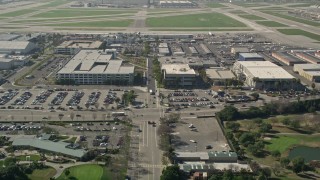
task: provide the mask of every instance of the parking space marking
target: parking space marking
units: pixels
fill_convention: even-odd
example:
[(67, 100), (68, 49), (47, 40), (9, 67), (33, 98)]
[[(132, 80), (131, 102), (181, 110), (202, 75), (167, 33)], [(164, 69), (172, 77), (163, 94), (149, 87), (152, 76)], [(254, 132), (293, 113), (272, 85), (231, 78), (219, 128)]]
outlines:
[(146, 145), (148, 148), (149, 141), (148, 143), (149, 137), (149, 128), (147, 122), (145, 120), (145, 122), (147, 129), (147, 145)]
[(144, 140), (145, 128), (144, 123), (146, 122), (143, 122), (142, 126), (143, 124), (143, 135), (142, 135), (143, 147), (145, 145)]

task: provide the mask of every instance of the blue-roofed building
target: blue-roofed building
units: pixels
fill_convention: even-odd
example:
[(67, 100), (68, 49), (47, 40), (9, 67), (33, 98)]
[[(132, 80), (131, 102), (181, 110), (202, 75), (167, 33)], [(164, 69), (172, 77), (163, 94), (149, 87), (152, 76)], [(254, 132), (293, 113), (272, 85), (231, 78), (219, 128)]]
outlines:
[(239, 61), (264, 61), (264, 57), (256, 53), (239, 53)]

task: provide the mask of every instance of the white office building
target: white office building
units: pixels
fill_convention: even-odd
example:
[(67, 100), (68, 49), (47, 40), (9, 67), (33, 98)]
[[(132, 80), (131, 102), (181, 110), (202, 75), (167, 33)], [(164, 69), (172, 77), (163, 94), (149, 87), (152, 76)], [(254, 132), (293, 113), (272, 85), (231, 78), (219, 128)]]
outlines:
[(165, 85), (168, 87), (175, 87), (180, 86), (187, 87), (191, 87), (195, 85), (196, 77), (196, 72), (192, 69), (190, 68), (188, 64), (163, 64), (161, 68), (164, 75), (164, 77)]
[(82, 50), (77, 54), (63, 67), (59, 70), (56, 76), (57, 80), (61, 82), (64, 81), (64, 82), (68, 81), (77, 84), (100, 84), (123, 85), (129, 85), (133, 84), (134, 76), (134, 66), (128, 65), (124, 65), (122, 60), (113, 60), (111, 54), (107, 54), (101, 51), (95, 50)]

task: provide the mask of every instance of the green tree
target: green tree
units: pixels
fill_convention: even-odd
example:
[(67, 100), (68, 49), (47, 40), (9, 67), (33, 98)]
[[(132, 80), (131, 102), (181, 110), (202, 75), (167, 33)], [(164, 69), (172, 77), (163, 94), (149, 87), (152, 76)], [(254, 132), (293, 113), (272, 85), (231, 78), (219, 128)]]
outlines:
[(250, 144), (254, 144), (255, 140), (255, 137), (253, 133), (251, 133), (245, 132), (247, 133), (243, 133), (239, 138), (239, 141), (241, 145), (242, 143), (245, 147), (249, 145)]
[(236, 108), (233, 106), (226, 106), (224, 109), (217, 113), (217, 116), (221, 119), (219, 120), (226, 121), (234, 120), (240, 117), (238, 116), (240, 115), (237, 109), (238, 108)]
[(65, 174), (67, 177), (70, 173), (70, 170), (68, 169), (65, 170)]
[(297, 157), (293, 159), (292, 162), (292, 168), (293, 172), (297, 174), (303, 171), (305, 167), (305, 163), (304, 158), (300, 157)]
[(263, 123), (260, 125), (259, 132), (263, 134), (264, 134), (268, 132), (272, 129), (272, 125), (267, 123)]
[(281, 154), (279, 150), (273, 150), (275, 151), (271, 151), (271, 155), (277, 159), (280, 158)]
[(170, 166), (167, 166), (164, 170), (163, 168), (162, 175), (160, 177), (161, 180), (178, 180), (182, 179), (182, 173), (181, 173), (178, 165), (174, 165)]
[(241, 124), (240, 126), (240, 123), (234, 122), (227, 122), (226, 124), (226, 128), (230, 129), (234, 132), (237, 132), (240, 128)]
[(280, 163), (283, 168), (287, 168), (290, 163), (290, 159), (288, 157), (284, 157), (280, 159)]
[(294, 129), (300, 128), (300, 121), (298, 120), (292, 120), (289, 125), (291, 126), (289, 127), (296, 128)]
[(229, 169), (225, 171), (223, 175), (223, 180), (230, 180), (234, 179), (234, 176), (232, 170)]

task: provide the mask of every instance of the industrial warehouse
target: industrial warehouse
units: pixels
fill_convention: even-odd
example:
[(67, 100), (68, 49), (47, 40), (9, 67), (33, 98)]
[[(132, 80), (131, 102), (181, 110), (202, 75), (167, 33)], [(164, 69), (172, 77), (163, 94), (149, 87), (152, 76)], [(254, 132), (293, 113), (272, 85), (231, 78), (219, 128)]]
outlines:
[(295, 64), (294, 67), (294, 72), (298, 72), (300, 76), (301, 76), (312, 82), (320, 82), (320, 64)]
[[(243, 80), (248, 86), (255, 88), (261, 89), (272, 88), (276, 88), (277, 84), (278, 84), (282, 83), (282, 86), (283, 85), (287, 84), (291, 84), (294, 77), (282, 68), (275, 64), (271, 62), (267, 61), (238, 61), (234, 64), (233, 69), (233, 71), (236, 75), (239, 80)], [(283, 83), (284, 82), (290, 82), (288, 83)]]
[(27, 41), (0, 41), (0, 54), (29, 54), (33, 52), (37, 49), (37, 47), (34, 43)]
[(123, 60), (113, 59), (113, 54), (107, 54), (104, 52), (96, 50), (82, 50), (77, 54), (63, 67), (59, 71), (56, 76), (58, 82), (62, 83), (87, 84), (104, 84), (125, 85), (129, 85), (133, 83), (134, 75), (134, 66), (129, 65), (127, 66), (123, 65)]

